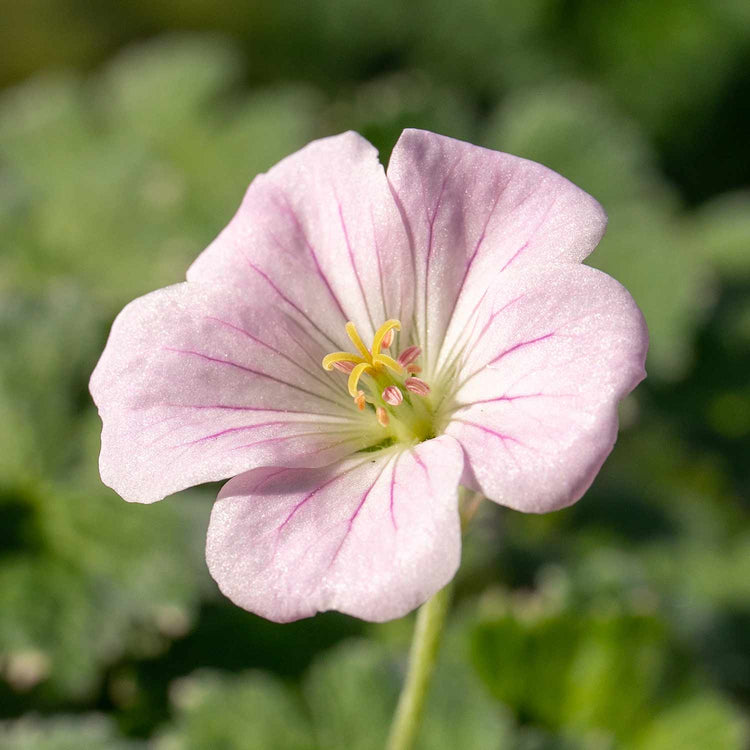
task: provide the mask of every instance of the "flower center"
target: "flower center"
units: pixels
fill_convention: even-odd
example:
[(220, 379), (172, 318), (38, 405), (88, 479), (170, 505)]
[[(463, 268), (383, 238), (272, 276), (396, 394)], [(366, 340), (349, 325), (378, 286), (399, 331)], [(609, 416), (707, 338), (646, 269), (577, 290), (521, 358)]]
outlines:
[(394, 339), (394, 333), (402, 328), (399, 320), (389, 319), (376, 331), (370, 350), (365, 346), (352, 321), (346, 323), (346, 331), (359, 354), (341, 351), (328, 354), (322, 361), (323, 368), (328, 371), (335, 369), (348, 373), (347, 388), (359, 410), (374, 409), (378, 423), (387, 431), (386, 437), (401, 442), (420, 442), (434, 436), (432, 406), (430, 402), (430, 386), (416, 375), (422, 370), (415, 362), (422, 350), (417, 346), (406, 347), (396, 359), (382, 351), (390, 349)]

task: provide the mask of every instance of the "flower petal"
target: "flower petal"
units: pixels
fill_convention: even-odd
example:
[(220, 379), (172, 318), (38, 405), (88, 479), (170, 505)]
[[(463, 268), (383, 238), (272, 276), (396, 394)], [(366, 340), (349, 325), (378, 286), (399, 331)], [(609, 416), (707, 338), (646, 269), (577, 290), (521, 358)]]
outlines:
[(358, 455), (331, 468), (315, 470), (260, 469), (235, 478), (223, 488), (212, 513), (207, 542), (207, 563), (222, 592), (238, 605), (271, 620), (285, 622), (333, 609), (371, 621), (383, 621), (405, 615), (443, 587), (454, 575), (460, 559), (460, 526), (457, 502), (457, 487), (463, 464), (460, 446), (451, 437), (443, 436), (407, 450)]
[(484, 302), (457, 368), (456, 392), (448, 406), (452, 412), (446, 432), (457, 438), (464, 448), (467, 464), (466, 480), (498, 503), (528, 512), (544, 512), (570, 505), (586, 491), (614, 444), (618, 427), (617, 403), (643, 379), (648, 336), (643, 317), (628, 292), (608, 275), (586, 266), (561, 264), (520, 270), (505, 276)]
[(396, 194), (412, 240), (416, 273), (415, 312), (417, 335), (412, 338), (422, 346), (424, 368), (433, 376), (441, 364), (440, 350), (450, 349), (489, 286), (487, 281), (508, 270), (553, 261), (579, 262), (593, 250), (605, 230), (606, 218), (601, 206), (589, 195), (552, 170), (533, 162), (424, 131), (406, 129), (394, 148), (388, 168), (388, 178)]
[(313, 142), (254, 179), (232, 221), (188, 270), (188, 280), (207, 280), (246, 287), (253, 296), (280, 308), (317, 331), (318, 339), (330, 350), (351, 348), (343, 327), (348, 320), (352, 320), (368, 342), (382, 322), (392, 317), (408, 321), (411, 317), (412, 268), (407, 236), (375, 148), (356, 133), (350, 132)]
[(360, 415), (345, 391), (346, 375), (324, 372), (321, 366), (322, 350), (315, 345), (308, 332), (271, 307), (251, 306), (242, 292), (207, 284), (185, 283), (151, 293), (129, 304), (116, 319), (104, 352), (92, 376), (90, 387), (103, 421), (100, 469), (103, 481), (129, 501), (152, 502), (178, 490), (202, 482), (217, 480), (263, 465), (322, 466), (379, 441), (379, 429), (373, 415)]

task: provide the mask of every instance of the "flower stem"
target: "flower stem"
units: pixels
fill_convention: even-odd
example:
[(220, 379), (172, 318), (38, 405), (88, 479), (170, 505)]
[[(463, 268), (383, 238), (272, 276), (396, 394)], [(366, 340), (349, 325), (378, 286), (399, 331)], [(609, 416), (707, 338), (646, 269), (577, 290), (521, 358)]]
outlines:
[[(452, 584), (451, 582), (421, 606), (418, 612), (409, 657), (409, 665), (406, 680), (401, 692), (386, 746), (386, 750), (412, 750), (419, 728), (431, 678), (434, 670), (452, 596)], [(459, 512), (461, 523), (461, 530), (464, 534), (476, 513), (484, 497), (480, 492), (472, 492), (461, 486), (459, 493)]]
[(419, 727), (431, 677), (433, 673), (451, 599), (452, 587), (450, 583), (438, 592), (419, 609), (409, 657), (408, 673), (399, 700), (391, 727), (386, 750), (410, 750), (414, 745)]

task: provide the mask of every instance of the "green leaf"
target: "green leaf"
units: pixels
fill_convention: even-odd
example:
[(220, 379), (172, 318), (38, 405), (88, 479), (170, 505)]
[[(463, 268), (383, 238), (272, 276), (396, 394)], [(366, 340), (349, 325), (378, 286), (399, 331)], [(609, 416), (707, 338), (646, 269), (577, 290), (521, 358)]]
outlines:
[(102, 96), (106, 98), (106, 105), (114, 118), (121, 118), (124, 126), (146, 139), (164, 140), (174, 135), (176, 130), (186, 124), (186, 119), (192, 117), (202, 118), (206, 106), (213, 106), (215, 98), (237, 83), (242, 71), (242, 58), (238, 50), (219, 36), (183, 33), (163, 36), (155, 43), (131, 46), (119, 54), (108, 66), (100, 82)]
[(731, 277), (742, 274), (746, 279), (750, 274), (750, 192), (737, 192), (720, 196), (702, 207), (694, 216), (693, 229), (696, 234), (696, 242), (706, 261), (719, 271)]
[(304, 683), (304, 694), (310, 706), (319, 747), (329, 750), (378, 750), (384, 746), (390, 721), (399, 693), (402, 675), (402, 663), (384, 646), (366, 641), (353, 640), (345, 642), (323, 654), (311, 667)]
[(238, 51), (223, 39), (208, 35), (176, 35), (128, 49), (98, 76), (41, 78), (0, 96), (0, 158), (7, 166), (0, 180), (11, 200), (0, 212), (0, 223), (12, 251), (2, 264), (9, 277), (41, 292), (60, 277), (75, 276), (109, 316), (132, 297), (183, 279), (187, 266), (230, 219), (252, 177), (313, 138), (318, 98), (305, 89), (287, 85), (246, 95), (232, 86), (242, 73)]
[[(304, 692), (310, 706), (319, 746), (328, 750), (380, 750), (384, 745), (405, 673), (406, 656), (385, 645), (367, 641), (349, 641), (322, 655), (313, 665), (305, 680)], [(494, 703), (458, 653), (457, 645), (461, 639), (461, 633), (451, 635), (441, 651), (440, 661), (432, 681), (417, 745), (421, 750), (452, 750), (457, 747), (489, 750), (505, 748), (513, 727), (501, 708)]]
[(564, 696), (561, 707), (564, 726), (574, 729), (610, 730), (618, 737), (628, 737), (650, 713), (658, 709), (661, 692), (668, 683), (670, 651), (664, 626), (656, 618), (636, 616), (590, 618), (582, 630), (581, 639), (567, 674)]
[(69, 477), (71, 466), (81, 459), (82, 451), (78, 436), (82, 427), (81, 399), (87, 399), (86, 386), (93, 363), (98, 353), (101, 325), (91, 300), (74, 284), (60, 283), (53, 286), (43, 299), (17, 292), (5, 294), (0, 300), (0, 346), (9, 364), (0, 371), (0, 411), (8, 414), (7, 420), (18, 429), (0, 431), (0, 465), (5, 469), (2, 474), (6, 482), (9, 476), (20, 479), (40, 474)]
[(683, 750), (687, 748), (711, 748), (711, 750), (744, 750), (750, 741), (750, 725), (737, 709), (722, 698), (709, 694), (692, 697), (664, 711), (646, 727), (638, 739), (632, 746), (632, 750)]
[(652, 618), (633, 616), (612, 617), (580, 616), (570, 613), (522, 617), (509, 614), (500, 618), (481, 621), (475, 626), (472, 641), (473, 660), (484, 681), (496, 697), (531, 722), (558, 731), (563, 730), (581, 733), (592, 730), (603, 731), (624, 737), (656, 708), (656, 701), (667, 675), (665, 633), (660, 623)]
[(700, 120), (725, 89), (724, 85), (741, 59), (747, 43), (747, 25), (737, 21), (737, 12), (731, 8), (737, 0), (715, 3), (708, 0), (655, 0), (645, 5), (617, 0), (609, 3), (584, 2), (578, 12), (578, 36), (591, 69), (615, 96), (653, 130), (669, 134), (679, 142), (683, 130), (690, 132), (690, 125), (679, 127), (686, 120)]
[(475, 626), (472, 635), (472, 658), (479, 674), (494, 696), (522, 716), (527, 717), (534, 723), (557, 728), (563, 725), (562, 709), (566, 696), (568, 677), (573, 665), (581, 635), (581, 625), (573, 616), (546, 617), (535, 622), (525, 622), (511, 615), (500, 618), (482, 621)]
[(171, 694), (176, 707), (177, 715), (173, 725), (162, 732), (156, 743), (157, 750), (233, 750), (238, 747), (247, 750), (312, 750), (316, 747), (309, 724), (302, 711), (300, 702), (293, 692), (278, 679), (266, 673), (254, 672), (230, 676), (204, 671), (182, 679), (172, 686)]
[(6, 750), (145, 750), (145, 743), (125, 739), (117, 735), (113, 723), (103, 716), (95, 714), (81, 716), (58, 716), (51, 718), (42, 718), (31, 715), (15, 721), (0, 722), (0, 746)]
[(102, 670), (122, 655), (151, 656), (166, 648), (171, 638), (188, 631), (201, 594), (209, 586), (203, 560), (203, 537), (209, 509), (198, 493), (185, 493), (178, 501), (157, 506), (128, 505), (108, 491), (82, 492), (54, 485), (0, 486), (0, 524), (4, 539), (0, 570), (0, 645), (10, 668), (2, 676), (20, 693), (40, 683), (49, 695), (83, 698), (96, 686)]

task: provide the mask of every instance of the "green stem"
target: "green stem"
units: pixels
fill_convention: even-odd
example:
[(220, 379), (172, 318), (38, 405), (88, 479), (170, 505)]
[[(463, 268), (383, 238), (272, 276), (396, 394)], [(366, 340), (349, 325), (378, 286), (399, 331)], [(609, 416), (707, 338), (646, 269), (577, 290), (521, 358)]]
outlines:
[(434, 669), (451, 598), (451, 584), (438, 592), (419, 609), (409, 659), (409, 666), (405, 684), (402, 690), (386, 746), (387, 750), (410, 750), (413, 746), (417, 735), (430, 682)]
[[(434, 670), (452, 596), (452, 584), (448, 584), (424, 604), (418, 611), (412, 643), (410, 651), (408, 672), (399, 700), (391, 727), (386, 750), (412, 750), (419, 728), (431, 678)], [(482, 493), (472, 492), (461, 486), (459, 493), (459, 510), (462, 533), (465, 533), (476, 513), (483, 498)]]

